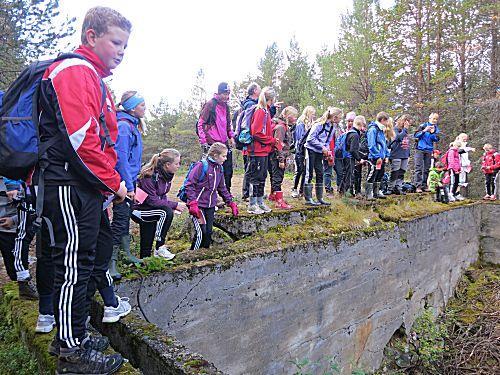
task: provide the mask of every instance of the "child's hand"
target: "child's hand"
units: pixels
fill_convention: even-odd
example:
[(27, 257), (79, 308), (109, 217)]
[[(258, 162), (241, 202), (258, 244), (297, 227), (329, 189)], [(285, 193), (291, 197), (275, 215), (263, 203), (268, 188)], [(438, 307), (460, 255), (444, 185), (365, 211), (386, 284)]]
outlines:
[(237, 205), (235, 202), (231, 202), (227, 205), (231, 208), (232, 214), (234, 216), (238, 216), (239, 212)]
[(180, 212), (182, 213), (187, 207), (185, 203), (181, 201), (179, 202), (178, 202), (176, 207), (175, 209)]
[(281, 169), (285, 169), (285, 162), (279, 162), (279, 168)]
[(14, 227), (14, 222), (12, 218), (8, 217), (2, 217), (4, 218), (0, 218), (0, 227), (6, 228), (10, 228)]

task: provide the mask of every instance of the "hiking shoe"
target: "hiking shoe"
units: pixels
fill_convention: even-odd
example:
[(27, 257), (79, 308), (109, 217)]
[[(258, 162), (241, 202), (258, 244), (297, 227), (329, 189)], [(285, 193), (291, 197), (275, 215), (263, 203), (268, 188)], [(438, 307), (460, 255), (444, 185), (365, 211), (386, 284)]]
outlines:
[(170, 252), (167, 246), (166, 245), (162, 245), (159, 249), (155, 250), (154, 255), (154, 256), (159, 257), (165, 258), (168, 260), (170, 260), (174, 258), (175, 256), (175, 254)]
[(120, 354), (106, 355), (96, 350), (79, 348), (72, 353), (59, 356), (57, 364), (56, 375), (83, 374), (100, 374), (102, 375), (115, 373), (122, 365), (124, 361), (122, 356)]
[(298, 189), (292, 189), (291, 196), (293, 198), (299, 198), (300, 195), (298, 191), (296, 190)]
[(416, 193), (422, 193), (423, 192), (422, 188), (418, 187), (416, 190)]
[(270, 207), (269, 207), (263, 202), (259, 204), (258, 205), (258, 206), (264, 213), (268, 213), (272, 211)]
[(18, 280), (19, 296), (21, 299), (30, 300), (38, 300), (39, 296), (35, 285), (31, 278), (28, 278), (30, 279), (19, 281)]
[(449, 202), (455, 202), (456, 199), (455, 198), (452, 194), (449, 194), (448, 197)]
[(455, 200), (460, 201), (462, 201), (466, 199), (464, 198), (459, 194), (456, 194), (458, 195), (455, 195)]
[(109, 306), (105, 306), (104, 311), (102, 322), (105, 323), (113, 323), (118, 321), (122, 317), (128, 315), (131, 311), (131, 306), (129, 302), (129, 299), (125, 297), (121, 298), (117, 295), (116, 297), (118, 301), (118, 306), (116, 307)]
[(497, 199), (495, 195), (490, 195), (490, 198), (488, 198), (492, 201), (496, 201)]
[(49, 315), (39, 314), (37, 321), (37, 326), (36, 324), (35, 332), (40, 333), (48, 333), (52, 331), (56, 324), (54, 315)]
[[(109, 339), (104, 336), (92, 336), (88, 335), (81, 343), (80, 348), (84, 350), (91, 350), (102, 351), (106, 350), (109, 346)], [(48, 350), (49, 354), (55, 356), (59, 356), (61, 347), (60, 348), (60, 343), (56, 336), (49, 345)]]
[(490, 195), (487, 194), (481, 199), (486, 200), (490, 200)]
[(266, 213), (264, 212), (259, 206), (255, 204), (256, 205), (250, 205), (248, 208), (247, 212), (251, 214), (255, 214), (258, 215)]

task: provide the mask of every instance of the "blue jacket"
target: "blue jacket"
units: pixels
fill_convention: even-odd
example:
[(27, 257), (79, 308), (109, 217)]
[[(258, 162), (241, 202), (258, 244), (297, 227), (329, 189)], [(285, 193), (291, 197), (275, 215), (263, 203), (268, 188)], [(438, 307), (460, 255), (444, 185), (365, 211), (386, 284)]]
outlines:
[(407, 129), (404, 128), (400, 130), (399, 128), (395, 127), (394, 129), (396, 137), (392, 142), (390, 146), (390, 160), (397, 159), (405, 159), (410, 157), (410, 141)]
[(426, 126), (433, 125), (429, 122), (420, 125), (417, 131), (414, 136), (418, 141), (416, 149), (427, 152), (431, 152), (435, 149), (433, 143), (439, 141), (439, 136), (440, 131), (437, 125), (435, 125), (435, 132), (433, 133), (427, 132), (423, 132), (423, 130)]
[(383, 159), (389, 156), (389, 152), (387, 146), (387, 144), (384, 132), (381, 127), (382, 125), (375, 122), (371, 122), (368, 127), (367, 134), (367, 139), (369, 152), (368, 159)]
[(300, 142), (305, 134), (306, 134), (305, 125), (303, 122), (298, 122), (296, 125), (293, 135), (294, 140), (294, 144), (297, 146)]
[(323, 147), (330, 149), (330, 142), (334, 134), (333, 125), (328, 122), (324, 124), (320, 124), (318, 123), (314, 124), (310, 131), (305, 144), (305, 147), (315, 152), (319, 153), (323, 153)]
[(142, 144), (142, 137), (138, 129), (139, 119), (123, 111), (117, 112), (118, 128), (118, 135), (115, 147), (115, 150), (117, 154), (117, 163), (115, 168), (121, 177), (122, 181), (125, 181), (126, 185), (127, 191), (134, 191), (136, 181), (141, 168), (141, 160), (143, 147)]

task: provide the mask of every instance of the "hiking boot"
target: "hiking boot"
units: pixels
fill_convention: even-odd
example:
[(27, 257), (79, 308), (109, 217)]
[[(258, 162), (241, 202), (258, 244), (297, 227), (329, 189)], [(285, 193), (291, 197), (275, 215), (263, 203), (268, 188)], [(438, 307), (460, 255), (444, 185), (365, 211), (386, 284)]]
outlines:
[(136, 257), (132, 254), (131, 255), (130, 244), (130, 235), (128, 234), (121, 237), (121, 245), (125, 253), (125, 259), (124, 257), (125, 262), (136, 264), (140, 264), (143, 263), (143, 260)]
[(306, 203), (305, 202), (306, 205), (315, 206), (319, 206), (320, 204), (312, 199), (312, 184), (305, 184), (304, 187), (304, 196)]
[(109, 306), (105, 306), (104, 311), (102, 322), (105, 323), (113, 323), (118, 321), (122, 317), (128, 315), (131, 311), (131, 306), (129, 302), (129, 299), (125, 297), (121, 298), (117, 295), (116, 297), (118, 301), (118, 307)]
[(374, 184), (373, 195), (375, 198), (380, 199), (386, 199), (386, 196), (380, 191), (380, 187), (381, 183), (379, 182), (375, 182)]
[(39, 314), (37, 321), (37, 326), (36, 324), (35, 332), (40, 333), (48, 333), (52, 331), (56, 324), (54, 315), (49, 315)]
[(175, 256), (175, 254), (170, 252), (168, 247), (165, 245), (163, 245), (154, 251), (154, 256), (157, 257), (161, 257), (166, 259), (169, 260), (173, 259)]
[(275, 193), (276, 198), (276, 202), (275, 207), (279, 209), (288, 209), (293, 208), (284, 200), (283, 196), (283, 192), (280, 191)]
[[(109, 339), (104, 336), (91, 336), (89, 335), (85, 337), (80, 346), (81, 349), (88, 350), (105, 351), (109, 346)], [(58, 339), (55, 337), (49, 345), (48, 350), (49, 354), (55, 356), (59, 356), (61, 347)]]
[(83, 374), (113, 374), (121, 367), (124, 361), (122, 356), (120, 354), (106, 355), (96, 350), (79, 348), (72, 352), (59, 356), (57, 364), (56, 375)]
[(21, 299), (30, 300), (38, 300), (39, 296), (35, 285), (31, 278), (29, 278), (25, 280), (18, 281), (19, 296)]
[(300, 195), (298, 191), (296, 190), (298, 189), (292, 189), (291, 196), (293, 198), (299, 198)]
[(372, 200), (375, 199), (374, 196), (373, 192), (374, 184), (372, 183), (366, 183), (366, 197), (368, 200)]
[(116, 245), (114, 245), (112, 255), (109, 266), (109, 273), (113, 280), (120, 280), (122, 277), (118, 270), (117, 264), (118, 262), (118, 256), (120, 247)]
[(323, 200), (323, 195), (324, 191), (323, 186), (322, 184), (316, 184), (315, 187), (315, 191), (317, 200), (320, 205), (329, 206), (332, 204), (328, 202)]

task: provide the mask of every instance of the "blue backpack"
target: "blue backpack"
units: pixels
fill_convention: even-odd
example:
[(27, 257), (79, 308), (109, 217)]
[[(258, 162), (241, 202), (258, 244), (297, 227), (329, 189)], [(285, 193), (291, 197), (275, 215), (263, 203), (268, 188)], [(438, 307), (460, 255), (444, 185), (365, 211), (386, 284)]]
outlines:
[[(197, 162), (192, 162), (190, 165), (185, 178), (182, 185), (179, 190), (177, 197), (182, 201), (187, 203), (186, 184), (188, 183), (189, 177), (190, 174)], [(202, 172), (197, 182), (201, 182), (205, 177), (208, 170), (208, 162), (205, 158), (201, 160), (202, 164)]]
[(351, 129), (340, 136), (337, 140), (335, 144), (335, 156), (339, 158), (350, 158), (353, 156), (347, 150), (347, 143), (346, 145), (347, 135), (350, 133), (355, 132), (355, 131)]
[[(251, 134), (251, 127), (253, 116), (257, 108), (257, 105), (253, 105), (245, 110), (242, 110), (239, 115), (236, 122), (235, 137), (236, 149), (241, 150), (248, 148), (248, 146), (252, 144), (253, 140), (253, 136)], [(266, 132), (267, 118), (268, 114), (266, 110), (266, 114), (264, 118), (264, 124), (263, 131)]]
[[(14, 179), (27, 179), (38, 161), (46, 157), (46, 151), (58, 141), (58, 137), (53, 137), (49, 141), (39, 144), (38, 121), (39, 110), (38, 106), (39, 90), (43, 74), (49, 66), (55, 62), (70, 58), (86, 59), (82, 56), (72, 53), (65, 53), (54, 59), (36, 62), (25, 68), (2, 96), (0, 104), (0, 175)], [(101, 120), (108, 144), (113, 145), (104, 121), (104, 113), (101, 113)], [(103, 93), (103, 105), (106, 93), (104, 85), (101, 79), (101, 86)]]

